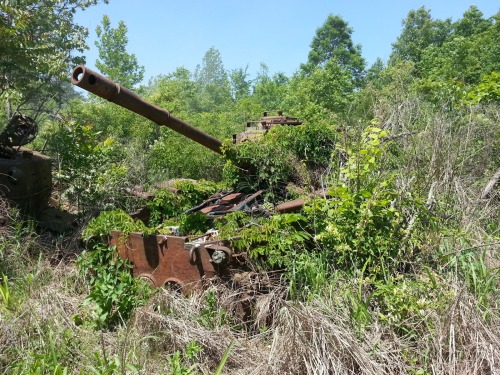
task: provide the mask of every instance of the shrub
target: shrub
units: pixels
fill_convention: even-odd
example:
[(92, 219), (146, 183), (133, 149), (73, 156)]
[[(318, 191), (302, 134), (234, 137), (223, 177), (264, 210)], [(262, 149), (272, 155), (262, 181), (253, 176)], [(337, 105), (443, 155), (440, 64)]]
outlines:
[(153, 200), (148, 202), (147, 205), (150, 211), (150, 226), (157, 226), (167, 219), (181, 215), (183, 212), (199, 204), (215, 193), (222, 186), (213, 182), (203, 180), (199, 181), (185, 180), (176, 180), (173, 185), (176, 193), (166, 188), (160, 189), (157, 191)]
[(83, 301), (83, 306), (89, 308), (89, 317), (75, 317), (77, 323), (85, 321), (91, 326), (100, 329), (112, 329), (125, 322), (132, 314), (135, 308), (145, 304), (151, 292), (149, 284), (132, 276), (130, 262), (122, 259), (118, 255), (114, 246), (106, 246), (97, 244), (90, 250), (84, 251), (77, 260), (77, 265), (90, 290), (88, 297)]
[(335, 148), (337, 136), (334, 127), (307, 125), (300, 125), (296, 126), (275, 126), (257, 142), (248, 142), (236, 145), (225, 143), (225, 153), (228, 159), (224, 168), (223, 178), (226, 184), (250, 191), (265, 189), (269, 197), (279, 200), (287, 196), (287, 187), (290, 182), (306, 187), (318, 185), (317, 179), (326, 168), (330, 167), (331, 155)]
[(150, 233), (153, 231), (147, 227), (139, 220), (135, 220), (122, 210), (114, 210), (112, 211), (103, 211), (96, 217), (91, 219), (85, 228), (82, 233), (82, 238), (87, 241), (93, 237), (102, 238), (100, 237), (110, 236), (113, 230), (118, 230), (126, 234), (133, 232), (139, 232)]
[(387, 133), (376, 127), (370, 127), (363, 133), (357, 149), (346, 150), (349, 160), (341, 170), (342, 180), (334, 181), (329, 190), (330, 198), (313, 200), (305, 209), (309, 223), (313, 223), (310, 231), (315, 234), (314, 238), (317, 247), (329, 253), (331, 264), (343, 270), (358, 270), (365, 269), (371, 275), (382, 279), (388, 272), (401, 271), (412, 258), (416, 244), (411, 240), (419, 241), (411, 237), (416, 225), (426, 216), (425, 207), (420, 199), (416, 198), (409, 192), (397, 191), (393, 175), (382, 175), (377, 169), (385, 147), (380, 140)]
[(122, 186), (126, 181), (127, 168), (119, 162), (122, 158), (121, 151), (113, 138), (105, 137), (91, 125), (81, 125), (74, 122), (57, 123), (47, 131), (46, 138), (57, 169), (54, 176), (61, 192), (68, 202), (76, 202), (77, 210), (84, 212), (98, 208), (102, 208), (109, 199), (116, 199), (116, 186)]

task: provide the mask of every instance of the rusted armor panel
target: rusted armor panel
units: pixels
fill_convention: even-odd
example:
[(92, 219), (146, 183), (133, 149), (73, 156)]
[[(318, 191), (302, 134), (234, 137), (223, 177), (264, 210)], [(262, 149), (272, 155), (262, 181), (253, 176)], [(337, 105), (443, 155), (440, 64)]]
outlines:
[(153, 287), (174, 286), (181, 289), (186, 293), (195, 290), (202, 290), (202, 281), (211, 279), (226, 272), (227, 266), (231, 261), (231, 252), (228, 242), (224, 240), (189, 242), (187, 237), (160, 235), (144, 235), (140, 233), (131, 233), (124, 237), (122, 232), (113, 230), (110, 244), (115, 246), (119, 255), (122, 259), (128, 259), (133, 265), (132, 273), (134, 277), (142, 278), (150, 282)]
[(275, 211), (281, 213), (286, 213), (299, 211), (305, 205), (305, 201), (302, 199), (295, 199), (297, 200), (288, 201), (280, 204), (275, 207)]
[(38, 152), (29, 150), (22, 147), (8, 158), (4, 158), (0, 157), (0, 196), (8, 200), (13, 202), (25, 212), (30, 214), (37, 215), (48, 205), (48, 201), (51, 194), (52, 183), (51, 164), (50, 158)]

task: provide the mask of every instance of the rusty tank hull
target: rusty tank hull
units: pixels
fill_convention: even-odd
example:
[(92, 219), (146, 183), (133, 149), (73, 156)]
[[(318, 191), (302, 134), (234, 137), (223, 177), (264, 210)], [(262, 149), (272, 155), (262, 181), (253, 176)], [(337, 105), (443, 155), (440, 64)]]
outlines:
[(47, 207), (51, 192), (52, 184), (51, 159), (41, 153), (21, 147), (16, 152), (6, 157), (0, 157), (0, 196), (12, 203), (26, 213), (35, 216), (39, 214)]
[[(115, 246), (119, 256), (130, 261), (132, 265), (132, 272), (134, 276), (148, 281), (152, 287), (163, 287), (167, 286), (181, 290), (186, 293), (203, 288), (203, 282), (225, 273), (231, 261), (231, 250), (226, 240), (212, 240), (200, 239), (191, 243), (187, 237), (168, 235), (145, 235), (141, 233), (132, 233), (125, 235), (119, 231), (113, 231), (109, 244)], [(197, 128), (171, 115), (169, 111), (146, 101), (128, 89), (93, 71), (84, 66), (80, 65), (74, 68), (71, 77), (72, 84), (100, 97), (138, 114), (152, 121), (160, 126), (165, 126), (217, 153), (222, 154), (222, 142)]]

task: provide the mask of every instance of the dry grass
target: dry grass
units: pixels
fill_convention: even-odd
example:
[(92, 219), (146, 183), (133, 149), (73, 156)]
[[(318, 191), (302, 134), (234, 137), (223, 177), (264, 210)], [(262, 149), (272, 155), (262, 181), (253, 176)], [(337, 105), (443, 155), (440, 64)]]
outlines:
[[(487, 324), (477, 309), (477, 301), (463, 290), (459, 290), (456, 298), (444, 315), (435, 320), (436, 330), (431, 336), (427, 337), (429, 343), (427, 347), (433, 355), (429, 356), (430, 361), (429, 365), (434, 374), (442, 374), (459, 375), (474, 374), (483, 375), (500, 373), (500, 317), (497, 311), (492, 311), (492, 315)], [(425, 342), (423, 337), (421, 343)]]
[[(231, 342), (239, 342), (243, 336), (235, 331), (232, 331), (228, 325), (212, 327), (203, 326), (197, 319), (200, 315), (203, 303), (201, 295), (184, 298), (173, 292), (162, 290), (156, 297), (152, 304), (138, 311), (134, 320), (133, 326), (140, 336), (149, 338), (145, 343), (145, 348), (149, 356), (172, 354), (175, 350), (183, 351), (190, 342), (196, 341), (203, 349), (200, 363), (200, 371), (207, 374), (216, 367)], [(227, 365), (233, 368), (244, 362), (253, 362), (250, 353), (244, 353), (239, 345), (236, 345), (232, 351)], [(151, 364), (144, 363), (148, 368)]]
[[(373, 317), (372, 324), (363, 330), (357, 329), (346, 308), (330, 298), (314, 298), (308, 302), (293, 302), (286, 299), (286, 289), (275, 284), (268, 294), (253, 298), (251, 321), (242, 322), (238, 307), (244, 296), (248, 296), (248, 285), (237, 288), (222, 285), (212, 286), (208, 292), (187, 298), (168, 290), (159, 290), (147, 305), (137, 310), (133, 318), (114, 332), (99, 332), (75, 323), (73, 316), (83, 314), (80, 305), (85, 296), (79, 285), (81, 281), (73, 264), (60, 263), (56, 266), (45, 260), (35, 270), (31, 290), (18, 291), (17, 296), (27, 298), (0, 321), (0, 370), (9, 364), (24, 361), (30, 362), (35, 354), (45, 355), (52, 344), (60, 357), (60, 362), (70, 369), (70, 373), (87, 372), (91, 366), (97, 367), (96, 356), (136, 365), (141, 374), (168, 373), (167, 356), (178, 350), (182, 352), (190, 342), (197, 342), (202, 348), (197, 360), (197, 372), (212, 375), (229, 345), (234, 343), (223, 373), (230, 374), (406, 374), (423, 367), (433, 374), (493, 374), (500, 370), (500, 318), (497, 311), (489, 311), (488, 319), (484, 319), (475, 299), (457, 284), (455, 298), (444, 314), (432, 314), (428, 316), (427, 330), (418, 338), (399, 337)], [(207, 314), (206, 295), (215, 292), (218, 296), (216, 310), (208, 312), (215, 322), (223, 315), (222, 324), (209, 324), (202, 317)]]
[(72, 317), (78, 312), (81, 301), (81, 295), (75, 295), (74, 290), (68, 285), (75, 272), (74, 267), (63, 265), (54, 268), (48, 261), (42, 261), (30, 271), (30, 281), (18, 277), (17, 283), (12, 284), (11, 293), (16, 303), (12, 311), (5, 312), (0, 324), (0, 351), (8, 361), (0, 361), (0, 368), (24, 360), (30, 362), (36, 354), (47, 353), (52, 346), (59, 353), (71, 353), (67, 360), (77, 368), (84, 349), (92, 346), (87, 341), (90, 337), (74, 324)]
[[(125, 324), (113, 332), (100, 332), (74, 322), (73, 316), (85, 316), (81, 304), (87, 292), (70, 256), (78, 251), (73, 241), (54, 242), (51, 250), (32, 237), (26, 237), (28, 243), (7, 250), (18, 259), (15, 282), (10, 290), (16, 302), (14, 311), (2, 311), (0, 322), (0, 372), (10, 373), (6, 366), (21, 362), (26, 369), (36, 355), (50, 358), (50, 347), (54, 347), (60, 364), (68, 367), (70, 373), (88, 372), (92, 368), (105, 369), (105, 364), (118, 361), (120, 366), (115, 373), (127, 373), (126, 364), (134, 364), (140, 374), (169, 374), (167, 358), (177, 351), (183, 352), (189, 343), (196, 342), (202, 349), (195, 362), (197, 373), (212, 374), (229, 346), (233, 345), (223, 373), (231, 374), (411, 374), (421, 369), (430, 374), (494, 374), (500, 371), (500, 316), (498, 310), (480, 311), (475, 297), (469, 294), (454, 273), (449, 283), (454, 286), (455, 296), (444, 313), (431, 312), (417, 337), (400, 337), (373, 315), (370, 325), (360, 328), (350, 315), (349, 308), (334, 296), (313, 298), (307, 302), (289, 302), (287, 290), (275, 275), (250, 274), (251, 282), (240, 281), (232, 284), (214, 283), (207, 292), (186, 298), (170, 290), (161, 290)], [(210, 308), (206, 304), (207, 293), (216, 293), (217, 305)], [(340, 290), (351, 287), (340, 279), (333, 289)], [(30, 249), (29, 255), (18, 255), (24, 246)], [(22, 265), (27, 268), (24, 276), (18, 272)], [(31, 283), (26, 278), (28, 273), (32, 274)], [(464, 205), (471, 203), (464, 198)]]
[(393, 352), (389, 351), (382, 353), (377, 345), (366, 337), (358, 337), (350, 325), (347, 317), (326, 301), (316, 300), (309, 304), (299, 303), (286, 303), (279, 312), (277, 322), (273, 328), (272, 343), (263, 362), (249, 373), (260, 374), (362, 374), (401, 373), (400, 369), (395, 369), (390, 366), (398, 362)]
[[(275, 296), (272, 324), (263, 334), (250, 330), (234, 330), (228, 325), (212, 328), (205, 327), (197, 320), (203, 301), (203, 295), (183, 298), (169, 291), (161, 291), (150, 305), (139, 310), (128, 328), (138, 337), (142, 337), (142, 355), (149, 359), (183, 350), (189, 342), (196, 341), (203, 348), (199, 360), (199, 371), (204, 374), (211, 374), (230, 343), (235, 343), (225, 368), (226, 374), (399, 374), (410, 373), (420, 368), (427, 368), (435, 374), (492, 374), (498, 371), (500, 357), (500, 325), (499, 316), (495, 315), (486, 323), (471, 296), (459, 288), (457, 296), (445, 314), (430, 316), (429, 329), (420, 339), (399, 337), (378, 323), (375, 318), (371, 327), (361, 332), (356, 330), (346, 312), (330, 300), (314, 299), (308, 303), (292, 302), (283, 299), (283, 294)], [(149, 371), (158, 371), (158, 363), (143, 361), (142, 366)]]

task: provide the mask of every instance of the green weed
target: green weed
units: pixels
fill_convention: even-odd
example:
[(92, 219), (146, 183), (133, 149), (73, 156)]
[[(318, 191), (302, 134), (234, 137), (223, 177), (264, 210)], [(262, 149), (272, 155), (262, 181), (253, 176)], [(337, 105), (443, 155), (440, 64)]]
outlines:
[(128, 363), (124, 364), (118, 355), (113, 355), (109, 357), (98, 352), (95, 352), (93, 355), (94, 363), (96, 364), (87, 366), (87, 370), (91, 373), (97, 375), (104, 375), (127, 374), (136, 374), (140, 373), (140, 367)]
[(14, 306), (13, 303), (13, 299), (11, 293), (9, 289), (9, 283), (8, 279), (6, 275), (2, 274), (2, 282), (0, 285), (0, 307), (2, 307), (2, 309), (9, 310), (13, 310)]
[(195, 362), (198, 360), (198, 354), (202, 349), (200, 345), (197, 342), (193, 341), (186, 345), (186, 347), (183, 354), (177, 350), (171, 355), (167, 356), (167, 360), (169, 367), (169, 374), (174, 375), (194, 375), (198, 366)]
[(18, 362), (12, 364), (7, 367), (8, 373), (17, 374), (42, 375), (48, 374), (55, 375), (67, 375), (69, 372), (69, 368), (62, 364), (64, 354), (56, 345), (53, 338), (54, 332), (50, 329), (47, 334), (47, 344), (39, 350), (32, 352), (28, 358), (19, 360)]
[(218, 304), (217, 291), (212, 289), (205, 292), (203, 296), (203, 307), (200, 311), (198, 316), (196, 319), (201, 325), (207, 328), (211, 328), (211, 329), (222, 326), (229, 323), (229, 318), (227, 314), (223, 309), (219, 308)]
[(175, 193), (167, 188), (159, 189), (152, 200), (147, 203), (150, 213), (150, 226), (158, 226), (166, 219), (179, 216), (185, 211), (199, 204), (216, 192), (221, 187), (216, 183), (208, 181), (202, 181), (179, 180), (174, 182), (173, 187), (176, 191)]
[(125, 234), (132, 232), (138, 232), (151, 233), (153, 230), (144, 225), (141, 220), (135, 220), (122, 210), (118, 209), (119, 210), (105, 211), (101, 212), (98, 216), (90, 220), (89, 222), (82, 232), (82, 239), (87, 240), (93, 237), (101, 238), (106, 236), (110, 236), (113, 230), (117, 230), (121, 231)]
[[(77, 260), (77, 265), (89, 286), (90, 292), (88, 296), (83, 302), (83, 306), (88, 307), (90, 314), (89, 325), (99, 329), (112, 329), (126, 321), (132, 314), (135, 308), (144, 304), (147, 300), (152, 291), (149, 285), (142, 280), (133, 277), (131, 271), (131, 263), (120, 258), (113, 246), (106, 246), (97, 244), (90, 250), (84, 251)], [(76, 319), (81, 320), (81, 316)]]

